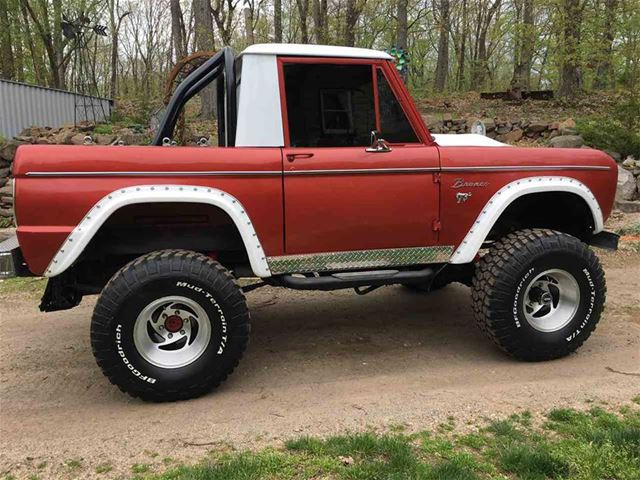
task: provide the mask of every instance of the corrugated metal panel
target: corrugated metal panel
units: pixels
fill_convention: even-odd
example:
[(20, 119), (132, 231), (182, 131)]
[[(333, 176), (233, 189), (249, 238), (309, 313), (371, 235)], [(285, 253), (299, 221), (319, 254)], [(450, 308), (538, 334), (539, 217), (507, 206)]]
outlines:
[(86, 120), (96, 122), (107, 121), (110, 116), (113, 102), (105, 98), (89, 96), (10, 81), (0, 80), (0, 135), (9, 138), (19, 134), (24, 128), (32, 126), (49, 127), (60, 127), (65, 124), (82, 122)]

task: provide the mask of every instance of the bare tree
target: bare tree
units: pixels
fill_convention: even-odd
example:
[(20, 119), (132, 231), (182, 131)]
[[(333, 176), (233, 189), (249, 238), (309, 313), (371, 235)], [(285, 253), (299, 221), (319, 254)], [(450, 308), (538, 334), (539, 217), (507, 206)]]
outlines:
[(434, 89), (439, 92), (445, 90), (448, 75), (449, 65), (449, 38), (451, 26), (450, 23), (450, 4), (449, 0), (439, 0), (439, 19), (438, 23), (439, 37), (437, 55), (437, 60), (434, 84)]
[(282, 0), (274, 0), (274, 39), (276, 43), (282, 43)]
[[(213, 24), (214, 20), (210, 0), (193, 0), (194, 20), (194, 42), (196, 51), (213, 51), (215, 47), (214, 27)], [(202, 90), (200, 94), (201, 102), (201, 106), (200, 117), (210, 119), (215, 117), (216, 106), (215, 85), (211, 85)]]
[(327, 8), (328, 10), (327, 0), (313, 0), (313, 9), (314, 31), (315, 39), (317, 44), (327, 44)]
[(121, 13), (119, 0), (109, 0), (108, 2), (110, 23), (111, 43), (110, 68), (110, 83), (109, 94), (111, 98), (115, 98), (117, 95), (119, 42), (120, 31), (123, 20), (131, 13), (130, 11), (122, 12)]
[(307, 20), (308, 20), (309, 0), (296, 0), (300, 22), (301, 42), (304, 44), (309, 43), (308, 25)]
[(176, 58), (177, 59), (184, 58), (187, 54), (187, 41), (186, 30), (184, 21), (184, 17), (180, 3), (180, 0), (171, 0), (170, 4), (171, 20), (172, 43)]

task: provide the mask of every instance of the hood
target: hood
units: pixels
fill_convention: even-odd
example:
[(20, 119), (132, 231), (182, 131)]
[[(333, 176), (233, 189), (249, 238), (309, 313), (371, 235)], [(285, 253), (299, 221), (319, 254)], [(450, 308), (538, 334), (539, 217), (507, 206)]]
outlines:
[(485, 136), (477, 134), (432, 134), (433, 137), (438, 145), (443, 147), (452, 146), (472, 146), (495, 147), (506, 147), (510, 146)]

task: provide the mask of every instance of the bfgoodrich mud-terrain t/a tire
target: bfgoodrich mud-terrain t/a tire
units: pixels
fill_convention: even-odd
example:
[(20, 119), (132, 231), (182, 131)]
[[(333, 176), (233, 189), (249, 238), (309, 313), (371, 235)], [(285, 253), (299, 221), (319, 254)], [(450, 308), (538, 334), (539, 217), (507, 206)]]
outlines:
[(569, 235), (549, 230), (535, 229), (519, 231), (508, 235), (494, 245), (478, 264), (473, 282), (472, 293), (474, 314), (480, 328), (504, 351), (522, 360), (533, 361), (549, 360), (567, 355), (579, 348), (595, 329), (603, 309), (606, 291), (604, 273), (596, 255), (583, 243)]
[(152, 401), (171, 401), (191, 398), (204, 394), (222, 382), (236, 367), (246, 346), (250, 329), (249, 316), (244, 296), (228, 271), (210, 258), (194, 252), (182, 251), (159, 251), (140, 257), (117, 272), (104, 289), (94, 311), (91, 326), (91, 338), (93, 350), (97, 362), (111, 382), (130, 395)]

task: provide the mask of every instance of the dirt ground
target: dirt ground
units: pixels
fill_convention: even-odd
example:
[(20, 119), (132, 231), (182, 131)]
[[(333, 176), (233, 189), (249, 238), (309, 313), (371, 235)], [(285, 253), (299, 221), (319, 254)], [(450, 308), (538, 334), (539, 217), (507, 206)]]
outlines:
[[(134, 463), (150, 464), (155, 471), (162, 471), (168, 463), (196, 461), (221, 444), (239, 448), (273, 444), (287, 438), (310, 434), (324, 435), (365, 428), (384, 429), (403, 424), (409, 430), (433, 428), (452, 415), (458, 425), (528, 409), (538, 411), (561, 406), (586, 407), (589, 402), (625, 403), (640, 392), (640, 253), (627, 251), (603, 255), (608, 281), (608, 307), (597, 331), (578, 353), (557, 361), (533, 364), (513, 361), (497, 350), (477, 329), (472, 318), (468, 288), (456, 284), (428, 296), (412, 293), (400, 287), (388, 287), (361, 298), (350, 291), (327, 293), (299, 293), (267, 288), (248, 294), (253, 323), (252, 342), (239, 368), (219, 390), (200, 399), (172, 404), (146, 404), (123, 395), (103, 377), (92, 357), (89, 340), (89, 321), (95, 297), (88, 298), (75, 310), (44, 315), (37, 311), (38, 298), (12, 294), (0, 299), (0, 476), (8, 475), (23, 478), (127, 478)], [(95, 473), (102, 464), (113, 468), (107, 473)]]

